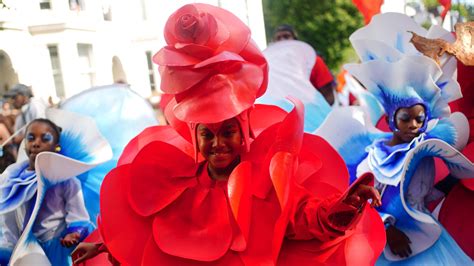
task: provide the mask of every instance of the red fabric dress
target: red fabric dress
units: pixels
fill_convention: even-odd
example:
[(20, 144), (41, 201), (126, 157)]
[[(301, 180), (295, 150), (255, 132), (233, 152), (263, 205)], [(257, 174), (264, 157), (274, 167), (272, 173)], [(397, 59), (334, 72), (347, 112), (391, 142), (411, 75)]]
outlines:
[[(474, 259), (474, 231), (471, 224), (474, 219), (474, 212), (472, 212), (472, 206), (474, 203), (474, 179), (464, 179), (451, 190), (447, 196), (440, 211), (439, 220), (446, 228), (467, 255)], [(470, 132), (468, 144), (462, 152), (467, 157), (474, 161), (474, 79), (472, 78), (474, 74), (474, 66), (464, 66), (459, 60), (457, 65), (458, 75), (458, 81), (461, 87), (463, 97), (449, 104), (453, 112), (458, 111), (462, 112), (467, 118), (469, 122)]]
[(105, 177), (101, 190), (101, 217), (99, 225), (103, 241), (112, 256), (125, 265), (312, 265), (326, 263), (337, 265), (372, 265), (381, 253), (385, 243), (384, 227), (376, 211), (367, 205), (359, 210), (342, 202), (348, 183), (348, 174), (343, 161), (332, 147), (320, 137), (302, 133), (303, 110), (298, 106), (282, 120), (276, 116), (267, 116), (257, 107), (250, 118), (266, 117), (266, 121), (256, 121), (251, 124), (255, 132), (260, 132), (251, 145), (250, 151), (241, 157), (241, 162), (234, 170), (228, 180), (217, 181), (208, 177), (206, 162), (195, 163), (191, 144), (182, 138), (169, 127), (160, 126), (146, 130), (132, 141), (127, 147), (118, 166)]

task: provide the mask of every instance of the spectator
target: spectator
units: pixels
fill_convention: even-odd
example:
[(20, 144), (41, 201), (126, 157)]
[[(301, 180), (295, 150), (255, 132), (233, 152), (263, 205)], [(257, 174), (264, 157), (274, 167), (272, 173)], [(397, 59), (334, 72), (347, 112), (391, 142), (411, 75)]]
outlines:
[(6, 93), (4, 97), (12, 99), (12, 103), (15, 109), (21, 110), (17, 116), (15, 121), (14, 130), (15, 133), (18, 132), (17, 136), (13, 140), (14, 145), (19, 145), (23, 139), (24, 135), (24, 128), (28, 123), (37, 118), (45, 117), (45, 110), (47, 106), (43, 101), (39, 99), (34, 97), (30, 87), (23, 84), (16, 84), (11, 90)]

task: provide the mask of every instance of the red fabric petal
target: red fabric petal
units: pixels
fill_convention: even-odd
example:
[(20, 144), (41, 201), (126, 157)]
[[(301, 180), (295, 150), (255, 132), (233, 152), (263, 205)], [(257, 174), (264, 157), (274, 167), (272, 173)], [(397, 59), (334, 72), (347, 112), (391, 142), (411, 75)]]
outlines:
[[(251, 181), (252, 173), (252, 164), (249, 162), (241, 162), (233, 171), (230, 176), (228, 182), (228, 191), (229, 203), (234, 217), (244, 238), (243, 240), (244, 242), (248, 241), (250, 225), (251, 208), (252, 198), (252, 185)], [(247, 244), (242, 242), (241, 246), (245, 246)]]
[(238, 18), (230, 12), (224, 9), (210, 5), (198, 3), (194, 4), (200, 12), (204, 12), (212, 14), (217, 21), (220, 21), (219, 26), (224, 24), (229, 33), (229, 38), (227, 39), (218, 46), (216, 52), (227, 51), (238, 53), (245, 47), (250, 39), (250, 29)]
[(178, 43), (173, 47), (175, 48), (180, 52), (182, 52), (190, 55), (191, 56), (199, 59), (202, 60), (206, 59), (210, 57), (214, 54), (214, 50), (209, 47), (201, 45), (193, 44), (188, 44)]
[(277, 265), (298, 265), (307, 266), (314, 265), (373, 265), (382, 252), (386, 242), (384, 226), (377, 212), (370, 207), (366, 207), (359, 223), (354, 230), (347, 231), (345, 235), (330, 241), (322, 242), (318, 240), (286, 240), (283, 245), (279, 256)]
[(168, 46), (166, 46), (161, 49), (153, 56), (152, 61), (161, 66), (175, 66), (173, 67), (182, 66), (180, 67), (187, 66), (191, 66), (201, 61), (200, 59), (180, 51), (175, 48)]
[(188, 187), (196, 185), (197, 181), (194, 175), (197, 170), (197, 164), (195, 164), (194, 159), (175, 147), (164, 142), (157, 141), (149, 144), (141, 150), (131, 165), (131, 177), (130, 186), (128, 192), (131, 207), (140, 215), (147, 216), (154, 214), (170, 204)]
[(474, 231), (472, 226), (472, 222), (474, 219), (474, 213), (472, 210), (472, 206), (474, 206), (474, 191), (468, 189), (461, 184), (457, 184), (448, 194), (441, 208), (439, 215), (439, 220), (467, 255), (474, 259)]
[(210, 262), (203, 262), (192, 260), (185, 259), (169, 255), (161, 251), (156, 244), (151, 236), (146, 245), (144, 253), (143, 260), (141, 265), (146, 266), (150, 265), (171, 266), (177, 266), (175, 265), (184, 266), (243, 266), (243, 264), (237, 253), (233, 252), (229, 252), (222, 258), (216, 261)]
[[(176, 118), (176, 117), (173, 111), (174, 108), (177, 104), (176, 100), (173, 95), (173, 98), (171, 99), (166, 107), (164, 112), (166, 119), (171, 126), (176, 130), (176, 132), (180, 135), (188, 142), (192, 145), (193, 142), (190, 130), (188, 124)], [(194, 146), (193, 148), (192, 146), (193, 150), (190, 154), (194, 157)]]
[[(139, 151), (144, 147), (150, 143), (154, 141), (165, 141), (170, 144), (178, 148), (190, 156), (194, 156), (193, 155), (194, 150), (191, 144), (178, 134), (175, 129), (169, 126), (154, 126), (145, 129), (138, 135), (129, 142), (122, 153), (118, 161), (118, 165), (126, 164), (131, 163)], [(188, 133), (189, 135), (189, 130), (187, 130), (187, 125), (185, 125)]]
[(330, 144), (322, 138), (318, 136), (310, 134), (304, 134), (303, 144), (304, 148), (300, 155), (300, 163), (302, 167), (298, 169), (297, 177), (298, 183), (314, 193), (318, 192), (317, 194), (323, 191), (317, 188), (319, 183), (326, 183), (336, 188), (341, 192), (345, 191), (347, 189), (349, 182), (349, 174), (346, 166), (342, 158)]
[[(251, 225), (249, 233), (249, 239), (247, 245), (247, 249), (241, 253), (242, 259), (246, 265), (274, 265), (275, 261), (273, 260), (272, 245), (274, 238), (274, 227), (277, 220), (281, 213), (280, 207), (273, 189), (268, 196), (264, 199), (253, 197), (251, 213), (250, 217), (251, 221)], [(252, 179), (258, 179), (259, 177), (253, 174)], [(286, 264), (289, 265), (298, 265), (298, 263), (293, 264)]]
[(112, 170), (104, 179), (101, 188), (100, 206), (101, 212), (101, 233), (105, 244), (112, 255), (122, 263), (127, 263), (133, 265), (139, 265), (146, 241), (151, 234), (152, 219), (143, 217), (134, 212), (130, 206), (126, 195), (130, 180), (130, 165), (122, 165)]
[(177, 104), (174, 109), (174, 113), (178, 119), (191, 122), (210, 123), (216, 123), (230, 118), (251, 107), (255, 100), (255, 95), (262, 78), (262, 74), (260, 68), (252, 64), (247, 63), (239, 64), (241, 67), (238, 71), (226, 74), (220, 74), (212, 76), (203, 83), (196, 85), (192, 90), (188, 90), (176, 96)]
[(246, 47), (240, 52), (240, 54), (244, 59), (257, 65), (261, 68), (263, 73), (264, 73), (264, 78), (261, 85), (256, 97), (258, 98), (264, 94), (268, 85), (268, 71), (269, 71), (267, 62), (265, 58), (258, 47), (255, 42), (251, 39), (248, 43)]
[(153, 232), (154, 238), (159, 248), (164, 252), (170, 255), (190, 259), (202, 261), (213, 261), (223, 257), (229, 249), (232, 239), (232, 229), (229, 217), (229, 211), (226, 196), (223, 190), (219, 189), (206, 189), (202, 187), (195, 187), (187, 190), (171, 205), (167, 208), (159, 212), (155, 217), (153, 224)]
[(244, 60), (240, 55), (233, 53), (225, 51), (224, 51), (220, 53), (203, 61), (199, 63), (194, 66), (196, 68), (200, 68), (208, 66), (212, 64), (221, 63), (231, 61), (236, 61), (243, 62)]
[(284, 110), (274, 105), (270, 105), (256, 104), (254, 109), (250, 113), (250, 118), (251, 128), (256, 138), (263, 130), (265, 130), (270, 126), (277, 123), (282, 121), (288, 113)]
[(175, 25), (177, 25), (179, 20), (182, 15), (187, 14), (193, 15), (194, 17), (198, 17), (199, 13), (197, 9), (194, 5), (185, 5), (177, 10), (172, 14), (170, 16), (167, 21), (165, 25), (164, 31), (164, 35), (166, 43), (170, 44), (174, 44), (180, 42), (176, 36), (175, 35)]
[[(382, 252), (385, 246), (386, 240), (385, 228), (381, 219), (377, 211), (369, 206), (366, 206), (363, 212), (361, 219), (354, 230), (355, 232), (346, 240), (344, 252), (346, 263), (352, 265), (375, 265), (376, 261)], [(336, 265), (338, 261), (334, 261)]]
[(277, 152), (272, 158), (270, 165), (270, 174), (280, 205), (282, 209), (287, 206), (291, 191), (295, 189), (292, 185), (294, 182), (293, 176), (296, 169), (296, 158), (293, 154), (286, 152)]
[(195, 69), (180, 67), (160, 67), (160, 73), (162, 77), (160, 87), (163, 92), (171, 94), (175, 94), (183, 92), (191, 88), (203, 80), (208, 77), (211, 72), (211, 69)]
[(287, 116), (283, 121), (277, 134), (277, 138), (274, 145), (274, 151), (285, 151), (296, 155), (300, 153), (303, 137), (304, 113), (304, 106), (300, 100), (293, 98), (288, 98), (295, 106), (291, 112)]

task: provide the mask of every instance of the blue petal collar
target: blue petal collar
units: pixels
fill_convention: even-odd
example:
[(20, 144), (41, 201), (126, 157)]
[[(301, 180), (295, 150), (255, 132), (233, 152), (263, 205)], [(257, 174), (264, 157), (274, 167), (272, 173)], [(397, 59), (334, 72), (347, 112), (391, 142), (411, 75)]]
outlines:
[(416, 137), (409, 143), (405, 143), (393, 146), (388, 146), (386, 143), (390, 140), (386, 139), (382, 139), (375, 141), (372, 145), (367, 148), (368, 156), (368, 164), (371, 170), (374, 174), (377, 181), (384, 184), (396, 186), (399, 184), (402, 176), (405, 159), (409, 151), (425, 140), (425, 134), (423, 133)]

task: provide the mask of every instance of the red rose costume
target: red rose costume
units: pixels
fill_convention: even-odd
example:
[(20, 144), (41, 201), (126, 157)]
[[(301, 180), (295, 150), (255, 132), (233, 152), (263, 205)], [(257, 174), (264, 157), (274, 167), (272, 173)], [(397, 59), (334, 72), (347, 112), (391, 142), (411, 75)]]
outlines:
[[(101, 215), (99, 226), (104, 245), (114, 258), (124, 265), (308, 265), (327, 263), (340, 265), (349, 264), (373, 264), (385, 245), (384, 229), (378, 214), (365, 204), (359, 209), (344, 203), (348, 181), (348, 174), (343, 161), (333, 148), (319, 137), (303, 133), (303, 107), (299, 101), (293, 100), (295, 108), (288, 114), (274, 106), (253, 106), (256, 98), (265, 92), (267, 81), (267, 67), (265, 59), (250, 38), (250, 30), (231, 13), (219, 8), (203, 4), (192, 4), (183, 7), (170, 16), (165, 28), (165, 38), (168, 44), (155, 55), (154, 60), (160, 65), (163, 92), (174, 95), (165, 112), (171, 125), (149, 128), (133, 139), (125, 149), (118, 166), (105, 177), (101, 190)], [(207, 162), (197, 156), (196, 130), (198, 123), (217, 123), (234, 117), (239, 121), (244, 141), (240, 161), (227, 180), (215, 180), (208, 175)], [(367, 184), (372, 181), (373, 176), (367, 176), (360, 181)]]

